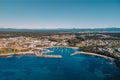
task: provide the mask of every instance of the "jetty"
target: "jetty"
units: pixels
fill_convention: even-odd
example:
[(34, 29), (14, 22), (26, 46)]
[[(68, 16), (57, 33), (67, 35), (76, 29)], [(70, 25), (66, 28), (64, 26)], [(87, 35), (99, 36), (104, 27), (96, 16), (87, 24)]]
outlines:
[(99, 54), (95, 53), (88, 52), (78, 51), (69, 55), (72, 56), (79, 54), (84, 54), (93, 56), (102, 57), (106, 59), (114, 60), (114, 58), (113, 58)]
[(62, 56), (60, 55), (41, 55), (43, 56), (38, 56), (36, 57), (47, 58), (62, 58)]

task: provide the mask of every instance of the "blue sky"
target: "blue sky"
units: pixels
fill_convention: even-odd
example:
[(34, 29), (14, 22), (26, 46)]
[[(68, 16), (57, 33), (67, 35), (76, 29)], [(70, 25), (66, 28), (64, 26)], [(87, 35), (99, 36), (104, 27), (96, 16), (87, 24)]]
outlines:
[(120, 27), (120, 0), (0, 0), (0, 28), (98, 28), (115, 27)]

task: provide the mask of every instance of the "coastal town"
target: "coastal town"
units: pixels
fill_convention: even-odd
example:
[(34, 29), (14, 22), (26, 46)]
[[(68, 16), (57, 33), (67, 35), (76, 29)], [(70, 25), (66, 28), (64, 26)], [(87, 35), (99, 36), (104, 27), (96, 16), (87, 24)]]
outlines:
[[(62, 42), (64, 47), (65, 45), (67, 44), (63, 41), (59, 43), (54, 41), (51, 41), (47, 39), (40, 39), (28, 37), (19, 36), (21, 37), (8, 38), (4, 38), (0, 39), (0, 55), (8, 55), (13, 54), (20, 55), (24, 54), (23, 55), (27, 54), (30, 55), (42, 56), (43, 54), (42, 50), (48, 47), (58, 46), (62, 44)], [(48, 56), (48, 57), (52, 57), (51, 56)], [(54, 57), (56, 56), (52, 56), (53, 57)], [(46, 57), (45, 55), (44, 57)]]
[(0, 80), (120, 80), (120, 0), (0, 0)]
[[(112, 36), (111, 34), (107, 34), (95, 33), (97, 34), (91, 33), (60, 33), (59, 34), (45, 35), (33, 36), (35, 37), (21, 35), (19, 36), (6, 37), (0, 38), (0, 54), (1, 56), (14, 54), (18, 55), (23, 54), (35, 55), (41, 57), (46, 57), (43, 51), (45, 49), (49, 47), (63, 46), (66, 47), (76, 47), (80, 49), (80, 51), (89, 52), (107, 56), (110, 57), (118, 59), (120, 59), (120, 37), (118, 35), (120, 34), (114, 34), (118, 36)], [(55, 58), (59, 57), (60, 58), (62, 57), (59, 55), (57, 56), (52, 56)], [(47, 57), (52, 57), (49, 55), (47, 55)], [(31, 34), (32, 36), (32, 33)], [(48, 51), (49, 53), (49, 50)]]

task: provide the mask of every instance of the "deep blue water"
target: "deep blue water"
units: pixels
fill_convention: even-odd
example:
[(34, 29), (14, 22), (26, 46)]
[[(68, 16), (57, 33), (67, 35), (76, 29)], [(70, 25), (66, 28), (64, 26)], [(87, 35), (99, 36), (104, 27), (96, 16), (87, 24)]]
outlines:
[(80, 54), (75, 56), (68, 56), (72, 53), (76, 51), (76, 50), (69, 48), (59, 47), (56, 47), (52, 48), (48, 48), (53, 51), (55, 51), (47, 54), (60, 54), (64, 57), (61, 59), (53, 59), (41, 58), (33, 56), (26, 56), (20, 57), (16, 56), (9, 58), (0, 58), (0, 80), (120, 80), (120, 71), (115, 65), (112, 61), (104, 59), (105, 58), (96, 57), (85, 55)]

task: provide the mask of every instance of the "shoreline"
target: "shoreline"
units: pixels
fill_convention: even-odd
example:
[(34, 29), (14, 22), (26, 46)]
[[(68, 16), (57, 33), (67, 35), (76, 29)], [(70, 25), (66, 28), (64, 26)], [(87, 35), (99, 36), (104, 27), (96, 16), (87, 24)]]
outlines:
[[(41, 57), (46, 58), (62, 58), (62, 55), (39, 55), (41, 56), (37, 55), (36, 54), (36, 53), (29, 51), (25, 52), (19, 52), (11, 54), (11, 53), (4, 54), (0, 54), (0, 58), (3, 57), (11, 57), (15, 55), (36, 55), (34, 56), (39, 57), (43, 58)], [(73, 56), (78, 54), (82, 54), (94, 56), (101, 57), (106, 59), (115, 60), (114, 58), (103, 55), (95, 53), (87, 52), (81, 51), (77, 51), (75, 52), (70, 54), (70, 56)], [(50, 47), (42, 47), (41, 49), (43, 50), (44, 49), (58, 47), (63, 47), (75, 49), (78, 49), (78, 47), (71, 47), (67, 46), (69, 47), (65, 46), (54, 46)], [(45, 53), (40, 53), (43, 54)]]
[(9, 57), (17, 56), (15, 55), (19, 56), (24, 55), (22, 56), (27, 55), (34, 56), (42, 58), (62, 58), (62, 55), (44, 55), (38, 56), (34, 54), (28, 54), (24, 53), (26, 54), (12, 54), (12, 56), (9, 54), (0, 54), (0, 58), (4, 57), (8, 58)]
[(69, 55), (72, 56), (80, 54), (83, 54), (92, 56), (101, 57), (106, 59), (115, 60), (114, 58), (103, 55), (95, 53), (87, 52), (82, 51), (78, 51)]
[[(40, 52), (41, 53), (37, 53), (30, 51), (25, 51), (27, 52), (22, 52), (12, 53), (0, 54), (0, 59), (2, 57), (6, 57), (7, 58), (12, 57), (17, 55), (18, 56), (22, 56), (26, 55), (35, 56), (41, 58), (62, 58), (62, 55), (43, 55), (46, 53)], [(42, 47), (41, 49), (43, 50), (44, 49), (51, 48), (49, 47)]]

